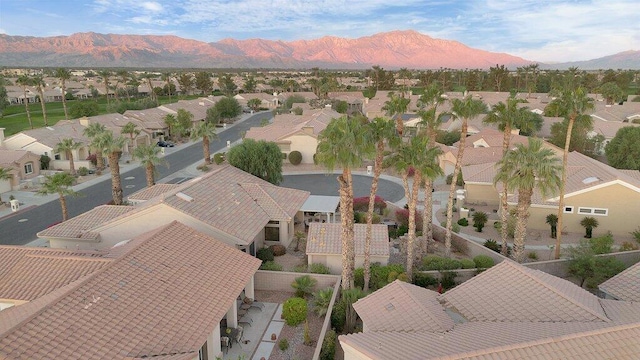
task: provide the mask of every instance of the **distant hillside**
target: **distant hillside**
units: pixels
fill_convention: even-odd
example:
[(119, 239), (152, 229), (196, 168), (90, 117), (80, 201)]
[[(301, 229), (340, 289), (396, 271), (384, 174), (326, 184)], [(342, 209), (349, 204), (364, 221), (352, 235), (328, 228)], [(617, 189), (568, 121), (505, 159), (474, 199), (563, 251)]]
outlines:
[(629, 51), (621, 52), (616, 54), (595, 59), (584, 61), (570, 62), (554, 64), (541, 64), (541, 68), (565, 70), (571, 67), (577, 67), (582, 70), (616, 69), (625, 69), (640, 70), (640, 51), (635, 51), (631, 50)]
[(355, 39), (334, 37), (286, 42), (259, 39), (241, 40), (227, 39), (212, 43), (208, 43), (172, 36), (99, 34), (95, 33), (79, 33), (71, 35), (41, 38), (0, 34), (0, 66), (116, 67), (219, 68), (307, 68), (316, 66), (324, 68), (368, 68), (373, 65), (379, 65), (391, 69), (403, 67), (416, 69), (459, 68), (486, 68), (500, 64), (513, 68), (531, 63), (521, 58), (502, 53), (494, 53), (469, 47), (456, 41), (436, 39), (413, 30), (382, 33)]

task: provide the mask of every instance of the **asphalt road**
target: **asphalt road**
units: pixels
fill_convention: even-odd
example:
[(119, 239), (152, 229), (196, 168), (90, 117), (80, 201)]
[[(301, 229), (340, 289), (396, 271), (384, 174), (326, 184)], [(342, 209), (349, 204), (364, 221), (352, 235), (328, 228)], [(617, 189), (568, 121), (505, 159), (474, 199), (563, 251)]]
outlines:
[[(287, 175), (279, 185), (285, 187), (308, 191), (313, 195), (339, 196), (339, 187), (336, 179), (339, 174), (305, 174), (301, 175)], [(404, 198), (404, 190), (402, 186), (389, 180), (379, 179), (379, 184), (377, 194), (387, 201), (396, 202)], [(353, 175), (354, 198), (369, 196), (371, 187), (372, 177), (361, 175)]]
[[(36, 239), (36, 233), (62, 220), (59, 201), (52, 201), (20, 213), (19, 216), (13, 216), (0, 220), (0, 245), (24, 245)], [(99, 205), (108, 203), (112, 198), (110, 176), (105, 180), (80, 191), (80, 197), (67, 197), (67, 205), (70, 218), (90, 210)], [(158, 173), (157, 178), (162, 179), (192, 164), (202, 160), (202, 144), (197, 142), (166, 156), (169, 167), (162, 166), (157, 169)], [(213, 153), (225, 147), (227, 141), (233, 142), (241, 138), (242, 134), (253, 126), (259, 126), (261, 120), (273, 117), (269, 111), (257, 114), (242, 122), (218, 134), (218, 139), (211, 142), (210, 148)], [(145, 187), (146, 181), (144, 169), (139, 166), (131, 170), (121, 174), (124, 197)]]

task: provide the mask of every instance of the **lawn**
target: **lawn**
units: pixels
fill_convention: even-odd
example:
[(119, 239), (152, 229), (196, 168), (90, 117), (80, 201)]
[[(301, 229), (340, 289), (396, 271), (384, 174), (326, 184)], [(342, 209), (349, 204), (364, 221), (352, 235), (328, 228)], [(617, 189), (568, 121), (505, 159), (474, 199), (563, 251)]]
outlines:
[[(5, 128), (5, 136), (9, 136), (30, 128), (24, 105), (12, 105), (5, 109), (3, 116), (0, 120), (0, 127)], [(54, 125), (59, 121), (64, 119), (64, 111), (62, 102), (50, 102), (46, 104), (47, 121), (49, 126)], [(44, 127), (44, 120), (40, 103), (28, 104), (34, 128)], [(198, 95), (191, 95), (187, 96), (172, 96), (170, 102), (168, 96), (162, 96), (158, 98), (161, 105), (186, 99), (195, 99), (199, 97)], [(97, 100), (99, 107), (100, 115), (107, 113), (107, 105), (106, 98), (101, 98)], [(78, 100), (67, 101), (67, 107), (70, 108), (73, 103)]]

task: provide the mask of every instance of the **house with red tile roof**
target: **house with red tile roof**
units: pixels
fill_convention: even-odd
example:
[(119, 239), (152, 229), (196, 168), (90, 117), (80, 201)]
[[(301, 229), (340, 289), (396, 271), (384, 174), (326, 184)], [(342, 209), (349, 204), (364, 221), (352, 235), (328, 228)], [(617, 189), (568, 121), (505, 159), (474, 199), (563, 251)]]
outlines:
[(211, 359), (222, 355), (220, 343), (220, 321), (226, 316), (231, 326), (236, 326), (237, 312), (236, 299), (244, 290), (248, 296), (253, 296), (253, 279), (261, 261), (174, 220), (165, 225), (134, 237), (128, 242), (102, 253), (96, 258), (83, 257), (78, 251), (56, 250), (23, 250), (21, 256), (12, 248), (0, 247), (0, 258), (11, 259), (11, 265), (0, 264), (9, 270), (0, 272), (0, 299), (9, 296), (25, 299), (20, 303), (0, 311), (0, 359), (140, 359), (149, 358), (167, 360), (197, 359), (200, 353)]
[[(39, 176), (40, 174), (40, 156), (25, 150), (9, 150), (0, 148), (0, 163), (0, 168), (7, 169), (12, 176), (9, 180), (0, 180), (0, 194), (7, 191), (16, 190), (20, 188), (21, 183), (26, 182)], [(0, 129), (0, 147), (2, 144), (3, 129)]]
[(298, 115), (288, 114), (280, 115), (276, 115), (272, 123), (263, 127), (252, 127), (246, 133), (245, 138), (258, 141), (262, 140), (270, 142), (275, 142), (283, 153), (288, 155), (291, 151), (299, 151), (302, 155), (302, 163), (306, 163), (313, 164), (318, 141), (318, 136), (327, 126), (332, 119), (341, 117), (343, 115), (330, 108), (323, 108), (308, 114)]
[(473, 359), (477, 360), (502, 359), (565, 359), (576, 360), (612, 358), (621, 359), (635, 359), (640, 353), (640, 343), (636, 340), (640, 332), (640, 303), (601, 299), (570, 282), (539, 271), (527, 268), (510, 260), (506, 260), (443, 294), (439, 294), (398, 280), (358, 301), (353, 305), (364, 324), (363, 332), (339, 336), (345, 360), (428, 359)]
[[(175, 187), (159, 184), (131, 196), (136, 199), (143, 198), (147, 199), (129, 210), (114, 210), (109, 206), (98, 207), (86, 213), (40, 232), (38, 236), (51, 241), (52, 246), (74, 249), (104, 249), (175, 220), (213, 237), (227, 244), (235, 246), (255, 255), (256, 251), (266, 245), (280, 244), (286, 246), (291, 242), (294, 232), (294, 218), (308, 197), (308, 192), (276, 186), (232, 166), (225, 165)], [(156, 187), (165, 191), (155, 191)]]
[[(342, 245), (341, 238), (342, 228), (340, 223), (327, 223), (311, 222), (309, 226), (307, 237), (306, 250), (309, 265), (314, 264), (321, 264), (327, 266), (330, 270), (332, 274), (340, 274), (342, 270)], [(389, 257), (389, 244), (388, 227), (384, 224), (372, 224), (372, 235), (370, 251), (370, 259), (371, 263), (379, 263), (382, 265), (387, 265)], [(355, 262), (355, 267), (362, 267), (364, 262), (364, 256), (366, 229), (366, 224), (354, 224)]]

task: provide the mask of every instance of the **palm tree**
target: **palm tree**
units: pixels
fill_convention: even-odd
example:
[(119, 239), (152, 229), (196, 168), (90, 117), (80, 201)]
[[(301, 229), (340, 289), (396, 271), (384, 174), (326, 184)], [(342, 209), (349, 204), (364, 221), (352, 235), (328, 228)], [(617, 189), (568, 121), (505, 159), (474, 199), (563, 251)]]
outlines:
[(367, 214), (367, 225), (365, 238), (364, 259), (364, 290), (368, 290), (370, 278), (370, 252), (372, 233), (372, 224), (376, 193), (378, 188), (379, 178), (383, 169), (383, 163), (385, 144), (387, 141), (391, 147), (395, 147), (400, 140), (396, 135), (393, 122), (381, 117), (375, 117), (368, 125), (371, 138), (370, 139), (376, 146), (374, 165), (374, 169), (369, 199)]
[(112, 194), (114, 205), (123, 205), (123, 193), (120, 175), (119, 160), (122, 150), (126, 142), (125, 138), (121, 136), (115, 137), (112, 131), (106, 131), (98, 136), (99, 142), (102, 146), (103, 152), (107, 154), (108, 161), (111, 173), (112, 181)]
[[(116, 74), (118, 78), (119, 83), (125, 84), (124, 89), (127, 96), (127, 100), (130, 101), (130, 96), (128, 88), (129, 83), (130, 79), (130, 75), (128, 71), (123, 69), (117, 71)], [(117, 93), (117, 85), (116, 87), (116, 95)]]
[[(490, 111), (482, 121), (487, 124), (496, 124), (503, 133), (503, 157), (509, 151), (512, 129), (515, 124), (531, 124), (531, 122), (521, 121), (527, 118), (531, 112), (525, 107), (519, 108), (518, 104), (524, 102), (524, 100), (519, 99), (512, 95), (507, 99), (507, 103), (500, 102), (492, 106)], [(503, 183), (503, 189), (500, 195), (500, 208), (501, 224), (506, 225), (508, 219), (507, 188)], [(502, 254), (506, 256), (508, 249), (508, 230), (507, 226), (501, 226), (502, 250)], [(523, 130), (531, 130), (529, 129), (520, 129)]]
[(206, 166), (211, 164), (210, 153), (210, 141), (217, 138), (215, 123), (204, 121), (198, 124), (198, 125), (191, 129), (190, 138), (195, 141), (202, 139), (203, 152), (204, 160), (204, 165)]
[(155, 182), (155, 169), (158, 165), (162, 165), (167, 164), (166, 160), (160, 158), (161, 149), (153, 144), (148, 145), (143, 145), (136, 147), (133, 151), (133, 157), (141, 162), (141, 164), (145, 169), (147, 184), (148, 187), (154, 186)]
[(451, 231), (453, 215), (453, 201), (455, 193), (457, 181), (461, 168), (467, 133), (468, 125), (468, 120), (475, 118), (486, 111), (486, 106), (482, 100), (475, 100), (470, 95), (462, 100), (458, 99), (453, 99), (452, 104), (452, 111), (454, 116), (461, 120), (461, 133), (456, 161), (449, 193), (447, 207), (447, 216), (445, 234), (445, 256), (449, 258), (451, 247)]
[(385, 110), (387, 115), (395, 119), (396, 123), (396, 130), (399, 136), (402, 137), (404, 126), (402, 116), (407, 110), (408, 106), (411, 100), (398, 95), (393, 92), (388, 93), (389, 100), (387, 100), (381, 110)]
[(27, 88), (28, 86), (32, 86), (34, 83), (32, 78), (31, 78), (27, 75), (20, 75), (16, 81), (16, 83), (22, 86), (23, 90), (23, 99), (27, 116), (30, 127), (32, 129), (34, 128), (31, 117), (28, 103), (27, 94)]
[(162, 81), (163, 79), (166, 83), (167, 87), (167, 93), (169, 97), (169, 102), (171, 102), (171, 73), (167, 72), (162, 74)]
[(41, 75), (36, 75), (33, 79), (34, 84), (39, 94), (42, 112), (43, 113), (44, 125), (48, 126), (46, 111), (45, 101), (44, 96), (44, 89), (46, 85), (45, 81)]
[(515, 149), (508, 152), (497, 164), (499, 168), (494, 180), (494, 184), (503, 183), (511, 191), (518, 190), (517, 217), (514, 239), (514, 248), (513, 259), (521, 263), (524, 257), (524, 247), (531, 200), (534, 190), (538, 189), (544, 197), (554, 193), (559, 188), (561, 181), (558, 173), (562, 170), (553, 150), (543, 147), (543, 140), (529, 138), (528, 145), (518, 144)]
[(364, 120), (359, 118), (351, 119), (345, 116), (332, 120), (319, 136), (316, 157), (319, 163), (325, 165), (330, 173), (337, 167), (342, 167), (342, 173), (337, 178), (339, 185), (341, 222), (342, 226), (341, 240), (342, 244), (342, 285), (344, 289), (353, 288), (355, 260), (353, 213), (353, 187), (351, 169), (362, 166), (362, 159), (373, 152), (373, 143), (368, 138), (368, 133), (364, 128)]
[(92, 140), (88, 146), (96, 152), (96, 167), (99, 172), (104, 169), (103, 147), (101, 143), (100, 135), (106, 132), (106, 128), (103, 124), (97, 123), (91, 123), (84, 129), (83, 134)]
[(149, 88), (149, 95), (152, 100), (156, 100), (157, 101), (155, 93), (153, 90), (152, 80), (155, 76), (152, 74), (150, 74), (146, 73), (142, 75), (141, 78), (145, 79)]
[(61, 83), (62, 97), (63, 107), (65, 115), (65, 119), (68, 120), (68, 113), (66, 99), (66, 80), (68, 80), (72, 77), (70, 71), (64, 68), (58, 68), (57, 70), (56, 68), (55, 76), (60, 79)]
[(558, 215), (558, 224), (557, 226), (559, 230), (557, 234), (555, 249), (555, 259), (559, 259), (560, 255), (560, 250), (562, 238), (562, 230), (564, 207), (564, 203), (565, 187), (567, 179), (567, 163), (572, 130), (576, 121), (591, 121), (591, 117), (582, 116), (588, 111), (594, 109), (593, 99), (589, 98), (583, 88), (580, 87), (575, 90), (567, 89), (562, 93), (559, 99), (559, 105), (565, 114), (565, 118), (568, 119), (568, 126), (565, 140), (565, 144), (562, 162), (562, 179), (559, 192)]
[(172, 114), (168, 114), (163, 117), (163, 120), (168, 129), (168, 136), (173, 136), (173, 130), (175, 126), (176, 128), (177, 122), (176, 115)]
[[(11, 179), (13, 177), (11, 173), (9, 172), (13, 169), (11, 168), (6, 168), (0, 167), (0, 181)], [(3, 202), (0, 195), (0, 204), (3, 204)]]
[(74, 176), (77, 174), (75, 169), (74, 162), (73, 150), (80, 148), (83, 144), (74, 140), (73, 138), (65, 138), (55, 145), (54, 152), (59, 153), (65, 153), (66, 158), (69, 160), (69, 164), (70, 174)]
[(105, 90), (105, 94), (107, 101), (107, 105), (109, 105), (109, 78), (111, 76), (111, 72), (108, 70), (102, 70), (98, 71), (98, 74), (102, 79), (104, 83)]
[(78, 194), (71, 187), (75, 180), (74, 176), (66, 172), (60, 172), (50, 176), (45, 176), (45, 180), (42, 184), (41, 188), (36, 193), (43, 196), (51, 194), (58, 194), (62, 212), (62, 221), (66, 221), (68, 218), (68, 213), (65, 196), (68, 195), (77, 196)]
[(585, 217), (580, 221), (580, 225), (584, 227), (586, 231), (585, 239), (586, 238), (592, 238), (592, 234), (593, 228), (597, 228), (599, 224), (598, 220), (593, 217)]
[(130, 149), (128, 148), (130, 152), (135, 148), (135, 143), (134, 141), (136, 137), (140, 134), (141, 130), (137, 129), (137, 125), (131, 122), (126, 123), (121, 129), (121, 134), (128, 134), (130, 139), (129, 143)]
[(548, 214), (545, 219), (545, 222), (550, 225), (551, 231), (551, 238), (556, 238), (557, 234), (557, 225), (558, 219), (556, 214)]

